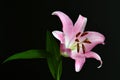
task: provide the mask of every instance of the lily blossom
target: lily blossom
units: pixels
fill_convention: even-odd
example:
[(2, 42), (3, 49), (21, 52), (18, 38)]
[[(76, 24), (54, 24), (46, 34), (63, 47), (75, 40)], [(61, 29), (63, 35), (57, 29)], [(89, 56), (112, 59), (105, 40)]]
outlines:
[(100, 56), (96, 53), (92, 51), (91, 50), (98, 44), (104, 44), (105, 36), (100, 33), (93, 31), (86, 31), (84, 32), (85, 27), (87, 22), (87, 18), (82, 16), (83, 15), (79, 15), (79, 16), (75, 24), (73, 26), (73, 23), (69, 17), (64, 13), (60, 11), (56, 11), (51, 14), (54, 15), (55, 15), (59, 17), (61, 21), (63, 26), (62, 28), (63, 32), (59, 31), (56, 30), (51, 33), (55, 36), (53, 37), (57, 38), (60, 42), (60, 50), (62, 55), (65, 56), (69, 57), (75, 60), (75, 71), (78, 72), (81, 70), (85, 62), (86, 58), (93, 58), (99, 61), (100, 61), (100, 66), (98, 66), (99, 69), (102, 65), (102, 61)]

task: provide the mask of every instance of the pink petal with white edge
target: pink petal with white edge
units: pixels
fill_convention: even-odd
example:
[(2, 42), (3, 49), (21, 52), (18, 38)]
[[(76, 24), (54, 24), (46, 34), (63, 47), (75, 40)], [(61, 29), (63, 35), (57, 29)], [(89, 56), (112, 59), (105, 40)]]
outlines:
[(56, 11), (51, 14), (53, 15), (57, 15), (60, 19), (62, 23), (63, 27), (63, 31), (65, 34), (65, 36), (70, 36), (73, 26), (73, 24), (70, 18), (64, 13), (60, 11)]
[(81, 32), (81, 34), (84, 30), (87, 22), (87, 18), (82, 16), (83, 15), (79, 15), (79, 16), (74, 26), (73, 32), (77, 32), (75, 33)]
[(59, 39), (61, 43), (64, 43), (64, 36), (63, 32), (59, 31), (53, 31), (52, 33), (56, 39), (57, 37), (58, 41)]
[(86, 38), (92, 43), (84, 43), (85, 48), (85, 52), (88, 52), (92, 50), (96, 45), (100, 44), (104, 44), (105, 37), (100, 33), (91, 31), (87, 31), (88, 34), (80, 38), (80, 40), (84, 41)]
[(101, 57), (96, 53), (91, 51), (86, 53), (85, 52), (85, 57), (88, 58), (93, 58), (99, 61), (100, 61), (100, 65), (98, 67), (99, 69), (102, 65), (102, 62)]
[(81, 70), (85, 62), (85, 58), (83, 57), (78, 58), (80, 59), (75, 59), (75, 71), (78, 72)]

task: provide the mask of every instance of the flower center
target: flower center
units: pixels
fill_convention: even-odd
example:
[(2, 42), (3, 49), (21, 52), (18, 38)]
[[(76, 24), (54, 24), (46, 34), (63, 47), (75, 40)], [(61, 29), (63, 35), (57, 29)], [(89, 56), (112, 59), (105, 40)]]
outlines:
[(81, 48), (83, 53), (85, 53), (85, 49), (86, 51), (85, 46), (83, 43), (91, 44), (91, 43), (87, 37), (85, 40), (81, 41), (80, 42), (79, 38), (84, 36), (88, 34), (89, 33), (85, 32), (81, 34), (81, 32), (78, 32), (76, 35), (75, 41), (71, 46), (70, 48), (73, 50), (77, 50), (77, 54), (78, 53), (80, 52), (80, 48)]

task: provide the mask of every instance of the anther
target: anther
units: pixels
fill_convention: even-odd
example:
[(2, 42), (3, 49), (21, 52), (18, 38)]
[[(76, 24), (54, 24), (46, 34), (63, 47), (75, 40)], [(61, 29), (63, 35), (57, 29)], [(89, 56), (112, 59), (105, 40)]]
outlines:
[(77, 38), (81, 33), (82, 32), (78, 32), (76, 35)]
[(79, 43), (77, 43), (77, 51), (79, 54), (79, 47), (80, 49)]
[(82, 37), (88, 34), (88, 32), (85, 32), (81, 34), (81, 38)]
[(82, 48), (84, 54), (85, 52), (85, 47), (82, 43)]
[(86, 43), (90, 44), (93, 43), (89, 41), (87, 37), (83, 42)]
[(74, 40), (77, 42), (79, 42), (79, 40), (77, 39)]

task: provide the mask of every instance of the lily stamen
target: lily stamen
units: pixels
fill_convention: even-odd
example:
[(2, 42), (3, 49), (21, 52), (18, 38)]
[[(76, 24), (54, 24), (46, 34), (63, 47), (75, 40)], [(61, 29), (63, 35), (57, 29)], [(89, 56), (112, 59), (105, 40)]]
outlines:
[(80, 48), (79, 43), (77, 43), (77, 51), (79, 54), (79, 50)]
[(79, 39), (75, 39), (76, 42), (79, 42)]
[(87, 38), (82, 42), (85, 43), (91, 44), (92, 42), (87, 39), (89, 38)]
[(88, 32), (85, 32), (81, 34), (81, 38), (82, 37), (88, 34)]
[(82, 32), (78, 32), (76, 35), (77, 38), (81, 33)]
[(85, 47), (83, 43), (82, 45), (82, 49), (84, 54), (85, 54)]

